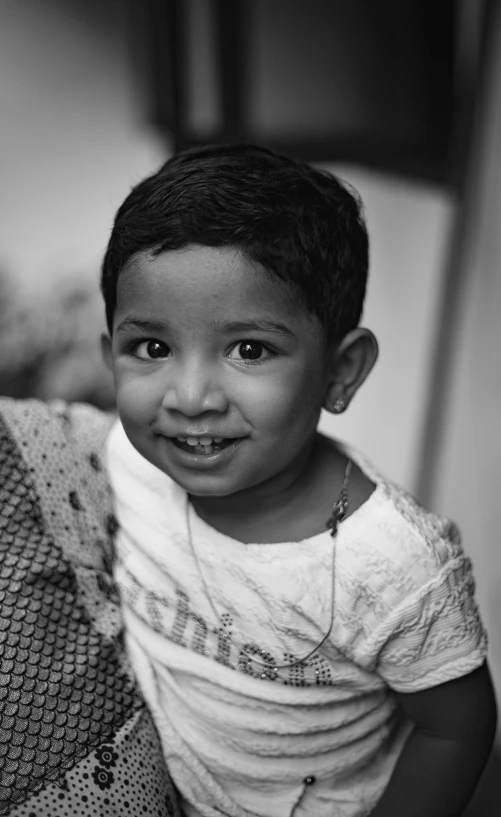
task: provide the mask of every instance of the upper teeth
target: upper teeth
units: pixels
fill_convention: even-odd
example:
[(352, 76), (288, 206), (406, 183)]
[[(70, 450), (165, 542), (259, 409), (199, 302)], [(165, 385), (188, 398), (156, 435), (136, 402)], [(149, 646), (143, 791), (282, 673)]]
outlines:
[(188, 445), (193, 446), (199, 445), (208, 446), (214, 443), (219, 443), (225, 438), (221, 437), (210, 437), (206, 436), (202, 437), (191, 437), (177, 437), (178, 440), (182, 442), (186, 442)]

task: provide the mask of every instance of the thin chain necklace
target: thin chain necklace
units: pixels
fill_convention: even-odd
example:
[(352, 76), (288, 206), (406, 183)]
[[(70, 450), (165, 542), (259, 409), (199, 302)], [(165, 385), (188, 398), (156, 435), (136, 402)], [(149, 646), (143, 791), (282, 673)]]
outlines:
[[(335, 578), (334, 574), (335, 560), (335, 550), (333, 542), (331, 554), (331, 595), (330, 622), (328, 630), (314, 648), (301, 658), (284, 664), (280, 664), (261, 658), (247, 651), (243, 645), (230, 633), (224, 620), (217, 610), (207, 585), (192, 535), (190, 519), (190, 503), (188, 499), (187, 506), (187, 525), (188, 539), (203, 585), (205, 593), (216, 618), (220, 623), (227, 637), (234, 645), (242, 653), (251, 661), (265, 668), (269, 671), (276, 672), (281, 669), (288, 669), (299, 665), (306, 661), (323, 646), (332, 631), (334, 614), (334, 590)], [(339, 524), (344, 520), (348, 507), (348, 488), (352, 465), (352, 461), (348, 459), (342, 487), (338, 498), (333, 506), (331, 514), (326, 523), (326, 527), (330, 532), (332, 539), (336, 538)], [(262, 657), (267, 654), (267, 650), (261, 650)], [(263, 673), (261, 677), (266, 678), (267, 674)]]

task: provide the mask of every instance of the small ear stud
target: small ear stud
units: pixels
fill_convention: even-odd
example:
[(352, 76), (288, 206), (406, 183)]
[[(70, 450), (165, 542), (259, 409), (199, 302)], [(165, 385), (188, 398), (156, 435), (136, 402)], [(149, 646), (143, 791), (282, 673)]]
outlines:
[(338, 398), (334, 403), (332, 407), (332, 411), (335, 413), (341, 413), (345, 410), (346, 406), (344, 398)]

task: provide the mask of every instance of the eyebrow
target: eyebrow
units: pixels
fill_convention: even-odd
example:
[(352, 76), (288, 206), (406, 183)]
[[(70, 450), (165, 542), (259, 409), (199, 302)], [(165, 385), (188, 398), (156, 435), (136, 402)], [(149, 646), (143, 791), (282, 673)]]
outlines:
[(211, 328), (225, 334), (233, 334), (241, 332), (246, 332), (259, 331), (268, 332), (290, 338), (297, 339), (295, 334), (289, 328), (283, 324), (265, 320), (257, 320), (253, 321), (232, 321), (222, 322), (210, 321)]
[(128, 316), (121, 321), (117, 327), (116, 332), (122, 332), (132, 328), (138, 330), (146, 332), (161, 332), (166, 330), (166, 324), (160, 321), (139, 319), (133, 316)]
[[(296, 335), (286, 326), (283, 324), (265, 320), (256, 320), (254, 321), (211, 321), (209, 324), (213, 331), (229, 334), (258, 331), (276, 334), (288, 338), (297, 339)], [(128, 316), (121, 321), (117, 327), (116, 332), (123, 332), (129, 329), (139, 330), (148, 333), (153, 333), (165, 331), (168, 327), (165, 322), (137, 318), (133, 316)]]

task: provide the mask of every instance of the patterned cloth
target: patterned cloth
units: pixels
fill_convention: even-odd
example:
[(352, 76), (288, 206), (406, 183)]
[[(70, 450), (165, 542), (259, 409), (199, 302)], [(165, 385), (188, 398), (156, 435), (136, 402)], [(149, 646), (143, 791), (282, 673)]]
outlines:
[[(108, 437), (107, 459), (120, 527), (116, 543), (115, 578), (122, 594), (129, 652), (137, 677), (158, 727), (171, 774), (182, 795), (185, 815), (252, 817), (360, 817), (369, 814), (387, 784), (410, 728), (397, 705), (394, 690), (411, 693), (470, 673), (484, 662), (487, 642), (475, 602), (471, 568), (453, 524), (421, 509), (407, 493), (384, 479), (354, 451), (343, 448), (376, 486), (370, 498), (340, 525), (335, 542), (327, 531), (300, 542), (246, 545), (216, 531), (197, 516), (182, 489), (135, 451), (118, 422)], [(302, 664), (281, 669), (280, 665), (313, 652)], [(273, 662), (266, 668), (251, 659), (251, 655)], [(228, 638), (228, 629), (245, 652)], [(330, 637), (316, 650), (326, 632)]]
[(117, 529), (108, 482), (100, 458), (112, 418), (87, 406), (45, 405), (36, 401), (20, 402), (0, 399), (0, 816), (33, 817), (114, 817), (123, 816), (174, 817), (180, 814), (175, 791), (167, 774), (156, 730), (136, 688), (122, 645), (120, 605), (110, 577), (114, 535)]

